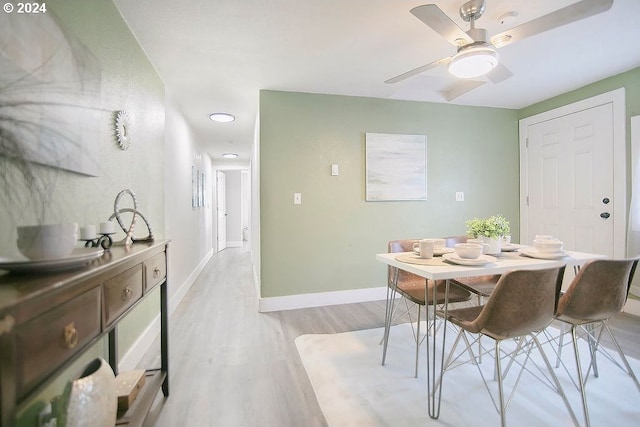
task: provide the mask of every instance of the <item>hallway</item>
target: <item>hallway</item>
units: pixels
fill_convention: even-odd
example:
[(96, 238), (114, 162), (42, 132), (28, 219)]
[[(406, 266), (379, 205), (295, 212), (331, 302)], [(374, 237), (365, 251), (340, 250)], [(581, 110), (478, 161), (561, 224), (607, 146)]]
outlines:
[[(296, 336), (309, 333), (329, 333), (378, 327), (382, 327), (384, 322), (384, 301), (266, 313), (257, 312), (257, 300), (249, 252), (243, 248), (228, 248), (214, 256), (170, 318), (170, 395), (168, 399), (157, 398), (147, 424), (162, 427), (231, 426), (296, 427), (327, 426), (324, 419), (294, 343)], [(146, 365), (159, 365), (158, 345), (154, 345), (142, 362)]]

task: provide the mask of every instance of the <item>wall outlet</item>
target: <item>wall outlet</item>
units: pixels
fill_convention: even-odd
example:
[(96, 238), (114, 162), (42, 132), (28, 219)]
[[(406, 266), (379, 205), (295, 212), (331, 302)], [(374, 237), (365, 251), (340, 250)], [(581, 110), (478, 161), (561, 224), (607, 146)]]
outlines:
[(339, 176), (339, 165), (337, 164), (332, 164), (331, 167), (331, 175), (334, 176)]
[(456, 192), (455, 195), (455, 200), (459, 202), (465, 201), (464, 200), (464, 192)]
[(294, 204), (299, 205), (302, 203), (301, 194), (302, 193), (294, 193)]

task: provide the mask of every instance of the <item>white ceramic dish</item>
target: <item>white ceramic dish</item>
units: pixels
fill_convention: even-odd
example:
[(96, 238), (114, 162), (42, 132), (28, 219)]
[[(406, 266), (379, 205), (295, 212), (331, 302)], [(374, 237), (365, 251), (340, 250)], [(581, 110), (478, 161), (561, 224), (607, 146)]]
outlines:
[(17, 226), (17, 232), (19, 237), (44, 236), (55, 236), (76, 234), (78, 230), (78, 226), (77, 223), (63, 223), (59, 224), (48, 224), (28, 226)]
[(19, 237), (17, 240), (17, 246), (21, 254), (32, 260), (47, 260), (65, 258), (71, 254), (77, 242), (77, 234), (69, 234), (67, 235), (50, 236), (46, 235), (38, 235), (30, 237)]
[(442, 255), (443, 259), (455, 264), (470, 266), (479, 266), (498, 261), (497, 258), (489, 255), (481, 255), (477, 258), (471, 259), (460, 258), (457, 254), (453, 253), (450, 253)]
[(555, 253), (562, 252), (563, 248), (563, 242), (559, 240), (555, 239), (548, 239), (546, 240), (534, 240), (534, 246), (539, 252), (544, 253)]
[(435, 256), (439, 256), (450, 253), (454, 253), (455, 251), (455, 249), (450, 247), (443, 247), (439, 248), (434, 248), (434, 254)]
[(549, 253), (541, 252), (534, 248), (522, 248), (518, 250), (521, 254), (532, 258), (552, 260), (555, 259), (561, 259), (565, 257), (569, 256), (569, 254), (563, 251), (553, 253)]
[(90, 261), (104, 255), (104, 249), (100, 248), (77, 248), (67, 257), (57, 259), (41, 260), (30, 260), (24, 257), (4, 257), (0, 256), (0, 270), (8, 270), (14, 272), (49, 272), (70, 269), (82, 266)]

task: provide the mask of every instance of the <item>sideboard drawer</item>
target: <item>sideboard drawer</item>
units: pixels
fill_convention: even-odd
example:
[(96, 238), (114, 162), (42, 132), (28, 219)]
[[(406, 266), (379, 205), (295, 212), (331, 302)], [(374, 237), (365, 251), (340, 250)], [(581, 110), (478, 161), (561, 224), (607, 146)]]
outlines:
[(166, 256), (164, 252), (154, 256), (148, 260), (144, 262), (145, 274), (145, 285), (144, 289), (145, 293), (147, 292), (160, 283), (165, 279), (166, 275)]
[(104, 283), (104, 296), (105, 326), (107, 327), (142, 296), (143, 283), (142, 272), (142, 265), (140, 264), (112, 278)]
[(98, 286), (21, 325), (16, 330), (16, 340), (17, 362), (16, 376), (18, 398), (22, 397), (62, 363), (84, 347), (88, 342), (100, 334), (101, 330), (100, 315), (100, 287)]

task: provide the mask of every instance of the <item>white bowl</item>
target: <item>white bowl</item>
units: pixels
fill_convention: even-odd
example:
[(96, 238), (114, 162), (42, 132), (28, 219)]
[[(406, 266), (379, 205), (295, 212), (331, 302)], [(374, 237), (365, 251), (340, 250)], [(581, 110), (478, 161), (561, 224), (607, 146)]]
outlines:
[(77, 242), (77, 233), (58, 236), (37, 235), (29, 237), (21, 237), (17, 239), (17, 245), (19, 250), (23, 255), (32, 260), (52, 259), (63, 258), (71, 254)]
[(474, 259), (479, 257), (482, 253), (483, 247), (481, 244), (473, 243), (459, 243), (454, 245), (455, 252), (458, 257), (466, 259)]
[(64, 223), (62, 224), (49, 224), (29, 226), (18, 226), (17, 229), (18, 237), (51, 236), (59, 236), (76, 234), (78, 230), (78, 223)]
[(539, 252), (544, 253), (557, 253), (562, 251), (563, 247), (563, 242), (559, 240), (556, 239), (552, 240), (534, 240), (534, 246)]

